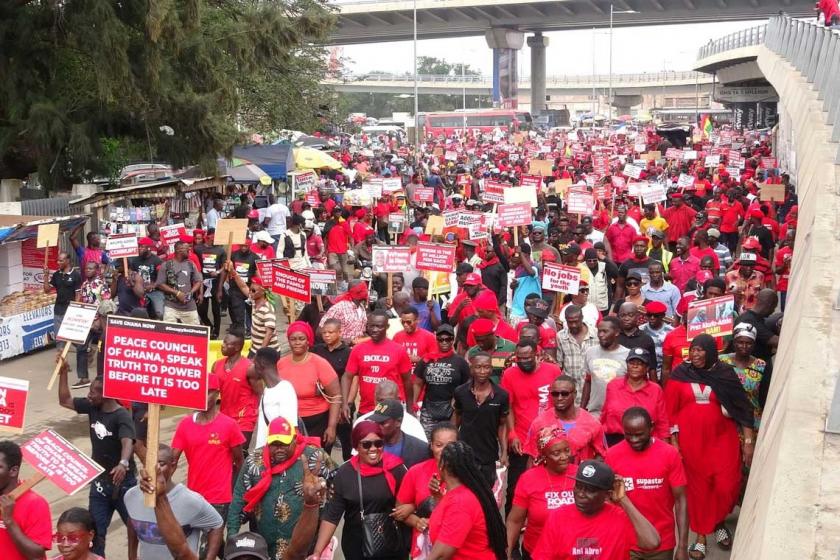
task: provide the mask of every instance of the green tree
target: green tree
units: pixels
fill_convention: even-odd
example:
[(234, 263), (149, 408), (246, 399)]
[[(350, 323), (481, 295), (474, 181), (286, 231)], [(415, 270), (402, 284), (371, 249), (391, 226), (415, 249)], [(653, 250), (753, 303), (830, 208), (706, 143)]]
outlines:
[(417, 59), (418, 74), (423, 75), (451, 75), (453, 76), (462, 75), (462, 64), (464, 67), (463, 75), (481, 75), (479, 71), (461, 63), (450, 63), (444, 60), (433, 57), (422, 56)]
[(294, 124), (302, 127), (319, 123), (318, 113), (325, 91), (317, 84), (327, 62), (320, 48), (336, 18), (325, 0), (93, 0), (13, 0), (0, 3), (0, 146), (0, 177), (21, 177), (36, 170), (42, 183), (50, 187), (69, 183), (114, 166), (120, 149), (107, 139), (121, 139), (122, 146), (146, 145), (153, 158), (178, 166), (212, 162), (219, 153), (227, 153), (245, 132), (264, 132)]

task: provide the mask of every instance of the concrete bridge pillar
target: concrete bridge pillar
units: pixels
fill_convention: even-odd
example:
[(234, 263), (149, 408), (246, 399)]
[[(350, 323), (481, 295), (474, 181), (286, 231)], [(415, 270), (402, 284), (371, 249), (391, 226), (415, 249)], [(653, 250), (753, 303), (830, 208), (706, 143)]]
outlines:
[(541, 114), (546, 106), (546, 48), (549, 43), (549, 39), (538, 32), (533, 36), (527, 38), (527, 43), (531, 50), (531, 114), (536, 117)]
[(488, 45), (493, 51), (493, 86), (492, 91), (494, 105), (509, 108), (516, 108), (517, 104), (518, 85), (517, 66), (517, 51), (524, 46), (524, 33), (517, 30), (504, 28), (491, 28), (486, 31), (485, 36)]
[(631, 113), (631, 108), (642, 103), (642, 95), (614, 95), (612, 104), (616, 111), (616, 115), (619, 116)]

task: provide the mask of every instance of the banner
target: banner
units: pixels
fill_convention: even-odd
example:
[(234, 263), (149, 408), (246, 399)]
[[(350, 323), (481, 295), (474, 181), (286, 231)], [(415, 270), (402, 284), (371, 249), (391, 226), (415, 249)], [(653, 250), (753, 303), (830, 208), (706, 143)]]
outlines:
[(111, 315), (107, 317), (104, 345), (104, 397), (201, 410), (207, 407), (207, 384), (209, 327), (130, 318)]
[(456, 248), (454, 245), (420, 242), (417, 244), (416, 261), (415, 269), (420, 270), (425, 270), (449, 273), (453, 271), (455, 265), (456, 253)]
[(714, 337), (722, 337), (732, 334), (734, 323), (734, 295), (730, 294), (716, 298), (704, 300), (695, 300), (689, 303), (687, 315), (687, 340), (690, 341), (700, 334), (708, 334)]
[(542, 283), (542, 288), (550, 291), (571, 294), (577, 294), (579, 290), (581, 272), (578, 268), (558, 264), (550, 262), (543, 262), (544, 267)]
[(90, 329), (96, 317), (98, 309), (98, 305), (94, 304), (86, 304), (78, 302), (70, 302), (56, 336), (58, 340), (66, 341), (78, 344), (84, 344), (87, 339)]
[(74, 446), (68, 441), (53, 430), (45, 430), (21, 446), (21, 451), (24, 459), (34, 468), (67, 494), (72, 495), (80, 490), (102, 473), (104, 469)]
[(409, 247), (377, 246), (372, 246), (372, 257), (373, 261), (372, 266), (374, 273), (387, 273), (404, 272), (411, 268), (411, 255)]
[(106, 249), (108, 256), (112, 259), (135, 257), (139, 255), (138, 248), (138, 239), (135, 233), (127, 233), (125, 234), (111, 234), (106, 240)]
[(530, 225), (533, 221), (530, 203), (526, 202), (519, 202), (521, 203), (503, 204), (498, 207), (498, 222), (500, 227), (514, 227), (524, 225)]
[(572, 189), (567, 193), (567, 213), (590, 216), (594, 213), (595, 207), (595, 201), (593, 195), (588, 191), (584, 190)]
[(29, 389), (29, 380), (6, 377), (0, 377), (0, 430), (15, 433), (20, 433), (23, 431), (26, 407)]
[(273, 293), (307, 303), (311, 303), (311, 294), (310, 277), (305, 273), (296, 271), (275, 263), (272, 272), (273, 276), (272, 289)]

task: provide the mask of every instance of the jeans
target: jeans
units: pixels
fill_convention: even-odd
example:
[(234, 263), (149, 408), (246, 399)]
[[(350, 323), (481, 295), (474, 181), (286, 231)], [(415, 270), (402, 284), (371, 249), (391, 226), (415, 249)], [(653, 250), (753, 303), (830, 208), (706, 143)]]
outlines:
[[(198, 312), (202, 325), (211, 326), (211, 333), (217, 336), (220, 331), (221, 317), (221, 303), (217, 300), (216, 295), (218, 287), (218, 280), (214, 280), (210, 286), (211, 296), (204, 298), (198, 306)], [(213, 319), (211, 323), (208, 313), (208, 310), (212, 308)]]
[(783, 313), (785, 311), (787, 295), (787, 291), (780, 291), (779, 293), (778, 291), (780, 302), (780, 308)]
[(124, 524), (129, 527), (130, 521), (124, 502), (124, 495), (131, 488), (137, 485), (134, 473), (128, 473), (119, 488), (116, 488), (110, 478), (109, 473), (105, 472), (91, 483), (89, 498), (89, 510), (93, 518), (96, 531), (96, 536), (93, 542), (92, 551), (101, 556), (105, 556), (105, 543), (108, 528), (111, 522), (114, 511), (118, 513)]
[(274, 241), (273, 246), (275, 253), (278, 253), (278, 249), (280, 241), (284, 236), (283, 232), (280, 234), (271, 236)]
[(91, 347), (95, 347), (98, 343), (101, 335), (101, 333), (91, 330), (84, 345), (75, 345), (76, 349), (76, 373), (79, 380), (85, 379), (89, 379), (88, 366), (88, 361)]
[(148, 300), (147, 309), (149, 312), (150, 318), (160, 320), (163, 318), (164, 310), (164, 304), (165, 298), (163, 292), (158, 290), (154, 290), (147, 293), (146, 296)]

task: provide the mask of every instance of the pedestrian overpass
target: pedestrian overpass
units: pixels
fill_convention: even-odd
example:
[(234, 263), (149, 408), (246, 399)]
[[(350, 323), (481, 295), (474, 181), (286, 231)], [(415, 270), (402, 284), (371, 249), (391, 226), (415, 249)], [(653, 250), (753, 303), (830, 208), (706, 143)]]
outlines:
[(840, 495), (840, 386), (837, 382), (840, 365), (840, 276), (837, 272), (840, 242), (840, 35), (816, 24), (781, 15), (772, 17), (764, 29), (734, 34), (710, 43), (700, 51), (695, 68), (724, 77), (723, 81), (748, 89), (767, 84), (778, 94), (778, 123), (773, 134), (778, 160), (790, 173), (799, 195), (799, 218), (790, 287), (779, 347), (775, 359), (772, 383), (763, 416), (751, 475), (740, 515), (731, 559), (739, 560), (837, 559), (840, 546), (840, 517), (837, 513)]

